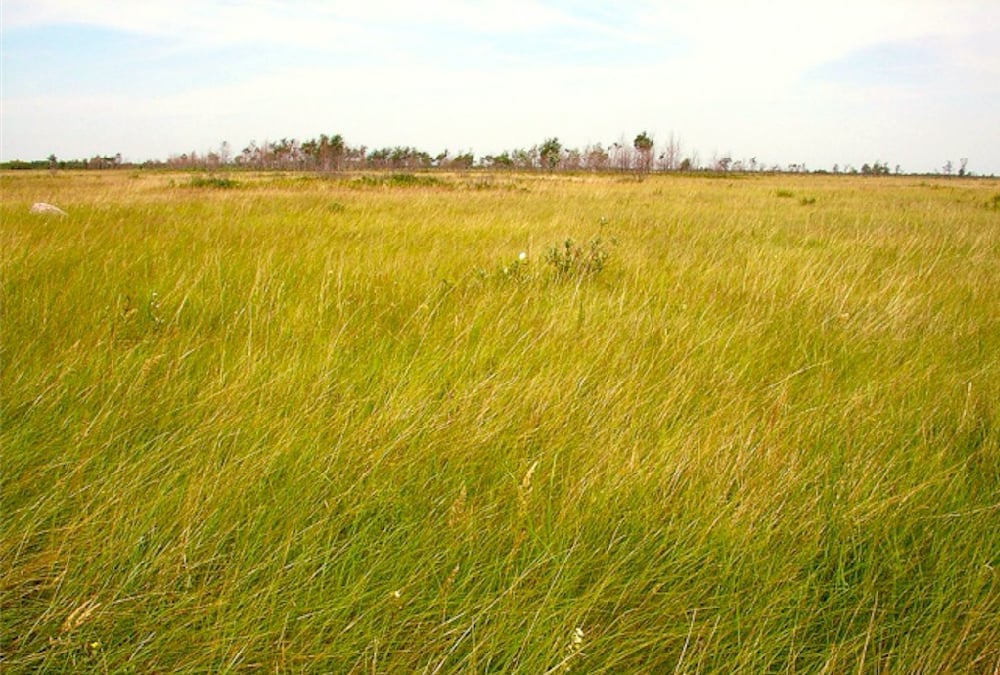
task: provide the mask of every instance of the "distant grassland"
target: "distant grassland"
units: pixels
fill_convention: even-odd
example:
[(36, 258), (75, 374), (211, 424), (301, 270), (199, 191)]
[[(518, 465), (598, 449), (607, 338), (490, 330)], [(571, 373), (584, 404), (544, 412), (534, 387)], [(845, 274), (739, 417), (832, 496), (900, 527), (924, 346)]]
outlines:
[[(997, 672), (1000, 667), (1000, 221), (998, 181), (786, 176), (748, 178), (377, 174), (330, 179), (276, 174), (118, 174), (0, 174), (2, 493), (0, 520), (2, 672), (748, 672)], [(54, 202), (68, 217), (28, 215), (33, 201)]]

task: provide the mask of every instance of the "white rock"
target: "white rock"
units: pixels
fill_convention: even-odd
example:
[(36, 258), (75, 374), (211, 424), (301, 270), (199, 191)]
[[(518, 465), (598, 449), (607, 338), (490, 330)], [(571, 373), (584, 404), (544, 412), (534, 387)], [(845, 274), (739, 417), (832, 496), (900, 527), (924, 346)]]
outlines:
[(52, 214), (64, 216), (68, 215), (65, 211), (53, 205), (47, 203), (39, 202), (33, 204), (30, 209), (30, 213), (35, 214)]

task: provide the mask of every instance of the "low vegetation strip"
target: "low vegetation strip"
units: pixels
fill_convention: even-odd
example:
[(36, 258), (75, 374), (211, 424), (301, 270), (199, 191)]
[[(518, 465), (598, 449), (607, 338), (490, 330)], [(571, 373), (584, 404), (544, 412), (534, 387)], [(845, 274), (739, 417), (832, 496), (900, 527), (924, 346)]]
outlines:
[[(16, 672), (995, 672), (1000, 666), (1000, 226), (996, 181), (833, 176), (752, 176), (736, 181), (670, 175), (625, 182), (614, 176), (509, 175), (510, 190), (424, 189), (419, 180), (371, 173), (370, 184), (241, 174), (239, 189), (188, 189), (190, 174), (0, 173), (0, 320), (0, 452), (0, 670)], [(57, 204), (69, 215), (44, 219), (28, 212), (37, 201)]]

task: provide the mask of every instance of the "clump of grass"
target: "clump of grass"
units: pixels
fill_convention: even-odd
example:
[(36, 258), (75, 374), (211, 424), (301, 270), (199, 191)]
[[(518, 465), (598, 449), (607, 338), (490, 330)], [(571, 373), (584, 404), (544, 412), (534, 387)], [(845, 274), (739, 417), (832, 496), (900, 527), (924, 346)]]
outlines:
[(436, 176), (418, 175), (410, 173), (393, 173), (385, 175), (363, 175), (350, 181), (350, 185), (354, 187), (400, 187), (404, 188), (413, 187), (435, 187), (448, 186), (448, 182)]
[(188, 183), (188, 187), (197, 188), (232, 189), (240, 187), (240, 182), (232, 178), (215, 176), (193, 176)]
[(499, 190), (514, 191), (522, 188), (515, 180), (497, 180), (496, 176), (492, 174), (479, 175), (472, 179), (464, 181), (461, 185), (466, 189), (478, 191), (491, 190)]
[(784, 189), (778, 189), (775, 194), (779, 198), (790, 198), (794, 197), (794, 192), (790, 190)]
[(392, 173), (384, 181), (389, 185), (403, 187), (414, 187), (437, 186), (445, 184), (445, 181), (435, 176), (418, 175), (407, 173)]
[(805, 206), (812, 205), (816, 203), (816, 197), (803, 197), (799, 199), (799, 205)]

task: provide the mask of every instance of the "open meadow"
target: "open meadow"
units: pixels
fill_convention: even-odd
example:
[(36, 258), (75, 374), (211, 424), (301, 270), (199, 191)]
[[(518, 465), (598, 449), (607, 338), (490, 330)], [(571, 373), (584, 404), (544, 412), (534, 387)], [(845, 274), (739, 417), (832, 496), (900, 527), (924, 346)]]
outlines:
[[(0, 669), (4, 672), (129, 672), (533, 673), (1000, 672), (1000, 181), (908, 177), (493, 174), (355, 175), (132, 173), (124, 171), (77, 173), (6, 172), (0, 176), (0, 368), (2, 479), (0, 506)], [(55, 203), (69, 216), (28, 214), (35, 201)]]

